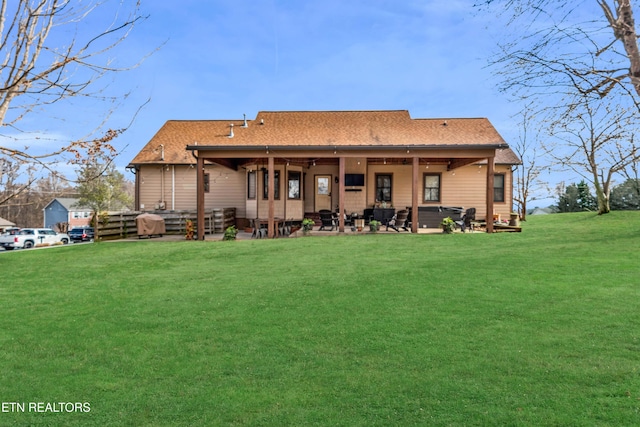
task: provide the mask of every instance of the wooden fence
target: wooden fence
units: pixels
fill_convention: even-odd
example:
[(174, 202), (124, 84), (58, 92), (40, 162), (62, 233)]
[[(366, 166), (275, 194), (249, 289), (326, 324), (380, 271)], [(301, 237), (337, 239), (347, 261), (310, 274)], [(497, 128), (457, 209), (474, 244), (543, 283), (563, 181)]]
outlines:
[[(109, 214), (108, 224), (100, 224), (98, 232), (101, 239), (111, 240), (116, 239), (137, 236), (136, 217), (144, 212), (130, 211), (131, 212), (113, 213)], [(191, 220), (197, 231), (197, 212), (189, 210), (181, 211), (164, 211), (158, 210), (144, 213), (152, 213), (161, 216), (165, 222), (166, 235), (186, 234), (186, 224), (187, 220)], [(235, 224), (235, 208), (223, 208), (221, 209), (214, 209), (205, 213), (205, 234), (223, 233), (226, 228)]]

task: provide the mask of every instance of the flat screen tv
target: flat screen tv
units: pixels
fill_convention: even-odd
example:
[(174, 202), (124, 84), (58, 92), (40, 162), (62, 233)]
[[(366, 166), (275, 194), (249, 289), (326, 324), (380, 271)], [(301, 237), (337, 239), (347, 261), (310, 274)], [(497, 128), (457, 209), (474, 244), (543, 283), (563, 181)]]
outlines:
[(346, 187), (353, 186), (364, 186), (365, 184), (365, 179), (364, 174), (345, 174), (345, 185)]

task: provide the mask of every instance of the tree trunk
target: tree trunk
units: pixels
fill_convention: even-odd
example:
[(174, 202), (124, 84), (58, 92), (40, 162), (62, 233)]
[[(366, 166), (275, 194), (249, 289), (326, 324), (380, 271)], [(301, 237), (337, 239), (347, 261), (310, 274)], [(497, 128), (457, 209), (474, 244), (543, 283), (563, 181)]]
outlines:
[(610, 204), (608, 195), (608, 191), (605, 191), (597, 178), (594, 182), (597, 200), (598, 208), (598, 215), (606, 214), (610, 212)]
[(630, 63), (630, 77), (633, 85), (637, 93), (640, 95), (640, 53), (638, 47), (637, 37), (635, 29), (635, 24), (630, 0), (620, 0), (619, 2), (618, 15), (618, 30)]

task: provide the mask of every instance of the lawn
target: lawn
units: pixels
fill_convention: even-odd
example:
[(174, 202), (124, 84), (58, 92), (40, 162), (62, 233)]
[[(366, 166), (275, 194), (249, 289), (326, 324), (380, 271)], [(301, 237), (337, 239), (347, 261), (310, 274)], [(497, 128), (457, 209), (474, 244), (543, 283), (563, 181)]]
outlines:
[(239, 241), (171, 242), (148, 241), (99, 243), (0, 254), (2, 269), (0, 288), (0, 425), (120, 425), (143, 426), (244, 425), (279, 426), (288, 425), (391, 426), (425, 425), (620, 426), (640, 425), (640, 212), (616, 212), (603, 216), (586, 213), (530, 217), (520, 233), (429, 235), (396, 234)]

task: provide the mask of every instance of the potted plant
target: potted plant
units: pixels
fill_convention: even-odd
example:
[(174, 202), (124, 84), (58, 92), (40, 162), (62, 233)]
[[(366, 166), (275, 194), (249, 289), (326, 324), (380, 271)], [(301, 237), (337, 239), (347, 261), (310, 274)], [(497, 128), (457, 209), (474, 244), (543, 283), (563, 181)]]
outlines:
[(315, 226), (315, 221), (312, 219), (308, 218), (304, 218), (302, 222), (302, 226), (303, 234), (305, 235), (309, 234), (310, 231), (312, 231), (314, 224)]
[(236, 240), (236, 236), (238, 231), (235, 226), (231, 226), (226, 228), (224, 233), (223, 240), (223, 241)]
[(446, 217), (441, 221), (440, 226), (443, 230), (443, 233), (447, 234), (451, 234), (454, 230), (456, 225), (454, 221), (449, 217)]
[(370, 232), (374, 233), (378, 231), (382, 222), (375, 220), (371, 220), (369, 223), (370, 228)]
[(185, 236), (186, 240), (193, 240), (194, 238), (194, 228), (193, 221), (187, 218), (186, 223), (186, 227)]

